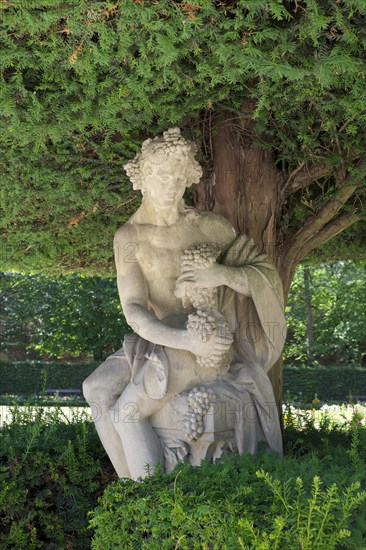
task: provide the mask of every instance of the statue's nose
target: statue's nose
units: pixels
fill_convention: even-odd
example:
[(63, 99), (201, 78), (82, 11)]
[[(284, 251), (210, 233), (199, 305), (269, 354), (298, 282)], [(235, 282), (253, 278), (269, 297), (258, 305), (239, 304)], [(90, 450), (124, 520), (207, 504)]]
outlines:
[(167, 187), (172, 190), (175, 189), (177, 180), (176, 179), (174, 176), (172, 176), (168, 179), (167, 183)]

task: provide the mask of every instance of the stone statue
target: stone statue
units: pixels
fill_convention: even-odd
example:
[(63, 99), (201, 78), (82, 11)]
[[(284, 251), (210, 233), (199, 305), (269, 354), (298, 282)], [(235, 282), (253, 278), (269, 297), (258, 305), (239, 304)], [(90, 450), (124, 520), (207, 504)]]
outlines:
[(282, 284), (274, 266), (265, 255), (257, 251), (252, 240), (243, 235), (238, 235), (227, 220), (210, 212), (202, 212), (186, 206), (182, 198), (187, 187), (198, 182), (203, 172), (195, 159), (195, 145), (181, 137), (179, 128), (171, 128), (160, 137), (143, 142), (141, 152), (124, 167), (134, 187), (143, 193), (142, 204), (128, 222), (117, 231), (114, 242), (118, 289), (124, 314), (134, 333), (126, 336), (122, 348), (112, 355), (85, 380), (83, 387), (85, 397), (92, 408), (96, 429), (118, 475), (135, 479), (146, 476), (159, 462), (169, 471), (179, 460), (186, 459), (197, 465), (202, 458), (216, 459), (225, 451), (256, 452), (259, 442), (263, 440), (269, 449), (281, 454), (282, 444), (279, 421), (272, 388), (267, 373), (280, 355), (285, 337)]

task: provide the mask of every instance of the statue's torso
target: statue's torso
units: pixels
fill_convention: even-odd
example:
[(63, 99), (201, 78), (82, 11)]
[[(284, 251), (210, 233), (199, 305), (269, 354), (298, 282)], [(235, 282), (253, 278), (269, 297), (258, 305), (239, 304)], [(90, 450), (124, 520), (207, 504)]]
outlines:
[(218, 218), (208, 216), (192, 210), (182, 214), (178, 222), (170, 226), (157, 226), (135, 223), (138, 240), (135, 255), (147, 286), (149, 305), (158, 318), (162, 319), (172, 315), (180, 315), (183, 311), (181, 300), (177, 299), (174, 294), (175, 284), (177, 279), (181, 273), (181, 256), (185, 250), (201, 243), (211, 243), (217, 245), (221, 251), (225, 249), (235, 236), (233, 231), (223, 231), (222, 225), (217, 222)]

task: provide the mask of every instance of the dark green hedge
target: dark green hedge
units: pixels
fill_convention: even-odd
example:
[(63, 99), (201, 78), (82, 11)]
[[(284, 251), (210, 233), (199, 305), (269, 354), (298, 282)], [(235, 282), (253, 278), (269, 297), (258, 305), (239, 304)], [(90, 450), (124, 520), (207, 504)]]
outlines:
[[(75, 364), (71, 363), (65, 364), (36, 361), (26, 361), (24, 362), (0, 362), (0, 395), (6, 394), (23, 395), (31, 395), (39, 392), (43, 389), (81, 389), (83, 380), (96, 368), (97, 363), (81, 364)], [(47, 387), (43, 388), (44, 384)]]
[(342, 367), (321, 367), (291, 366), (287, 365), (284, 367), (283, 384), (283, 394), (285, 399), (289, 391), (292, 396), (301, 396), (306, 401), (313, 400), (315, 393), (320, 400), (334, 400), (341, 401), (348, 400), (350, 394), (355, 395), (366, 395), (366, 369), (355, 367), (346, 366)]
[[(366, 489), (366, 429), (356, 419), (341, 429), (325, 423), (318, 431), (310, 420), (301, 432), (289, 425), (285, 430), (286, 451), (284, 461), (272, 454), (234, 456), (218, 464), (204, 463), (198, 468), (180, 464), (170, 475), (157, 474), (138, 483), (128, 480), (112, 483), (116, 478), (92, 423), (83, 421), (67, 423), (59, 409), (50, 415), (39, 407), (35, 409), (15, 410), (11, 424), (0, 428), (0, 548), (6, 550), (64, 549), (77, 550), (123, 550), (145, 548), (150, 550), (247, 548), (252, 550), (273, 548), (290, 549), (301, 548), (331, 550), (366, 548), (366, 516), (365, 495), (359, 494)], [(341, 528), (349, 528), (341, 546), (331, 543), (332, 538), (341, 539)], [(87, 529), (88, 517), (92, 519), (92, 529)]]
[(283, 461), (272, 454), (234, 456), (217, 464), (203, 462), (199, 469), (186, 464), (180, 465), (169, 475), (157, 474), (138, 483), (128, 480), (122, 480), (108, 485), (91, 516), (91, 524), (95, 531), (91, 548), (95, 550), (132, 550), (136, 548), (150, 550), (233, 549), (262, 550), (275, 549), (293, 550), (302, 548), (310, 550), (365, 549), (366, 535), (366, 509), (364, 505), (366, 494), (359, 494), (365, 487), (365, 429), (354, 422), (350, 431), (324, 430), (317, 431), (309, 426), (300, 434), (293, 430), (286, 430), (287, 452)]
[[(301, 396), (306, 401), (311, 401), (316, 393), (321, 400), (337, 400), (341, 401), (348, 400), (349, 394), (366, 395), (366, 369), (348, 366), (340, 367), (323, 367), (311, 368), (304, 366), (296, 366), (284, 365), (283, 390), (284, 400), (289, 392), (293, 396)], [(81, 389), (83, 380), (97, 367), (97, 363), (81, 364), (63, 364), (37, 361), (7, 362), (2, 361), (0, 365), (0, 394), (31, 395), (40, 392), (44, 383), (42, 371), (46, 373), (46, 389)]]
[(11, 424), (3, 426), (0, 430), (1, 443), (0, 448), (0, 549), (5, 550), (33, 550), (41, 548), (51, 550), (89, 550), (92, 532), (87, 528), (88, 512), (95, 507), (98, 498), (108, 483), (116, 477), (92, 424), (81, 420), (73, 423), (66, 423), (62, 413), (55, 411), (51, 417), (38, 408), (16, 413)]

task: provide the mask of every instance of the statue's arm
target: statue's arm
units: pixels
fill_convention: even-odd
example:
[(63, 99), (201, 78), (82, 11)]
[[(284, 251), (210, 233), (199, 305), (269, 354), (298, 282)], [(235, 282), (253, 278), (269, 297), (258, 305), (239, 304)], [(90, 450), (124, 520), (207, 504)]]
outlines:
[(137, 261), (131, 261), (131, 256), (126, 260), (120, 252), (126, 249), (126, 244), (139, 243), (133, 228), (125, 226), (117, 231), (114, 241), (115, 258), (117, 273), (117, 284), (122, 308), (128, 324), (143, 338), (152, 343), (172, 348), (190, 351), (198, 355), (208, 356), (216, 348), (221, 349), (222, 343), (218, 337), (217, 342), (213, 341), (216, 337), (211, 337), (207, 342), (202, 342), (200, 338), (185, 329), (181, 329), (170, 327), (160, 320), (149, 310), (147, 286), (143, 274)]
[(249, 283), (245, 268), (243, 267), (235, 267), (222, 265), (218, 264), (218, 267), (221, 272), (220, 276), (221, 280), (221, 284), (226, 286), (230, 288), (239, 294), (246, 296), (251, 296), (250, 286)]
[(132, 327), (135, 332), (145, 339), (155, 344), (181, 349), (189, 349), (188, 335), (186, 330), (173, 329), (160, 320), (149, 310), (148, 301), (148, 293), (146, 283), (142, 272), (136, 257), (130, 253), (126, 255), (121, 252), (129, 249), (132, 250), (133, 246), (138, 250), (138, 236), (133, 226), (124, 226), (117, 231), (114, 240), (115, 259), (117, 274), (117, 284), (121, 305), (128, 324)]
[[(198, 287), (215, 288), (222, 286), (227, 286), (236, 292), (245, 296), (251, 296), (249, 281), (244, 267), (231, 266), (216, 262), (207, 268), (201, 269), (186, 269), (178, 279), (177, 284), (188, 282), (194, 284)], [(215, 245), (218, 244), (223, 251), (230, 247), (236, 240), (237, 236), (235, 231), (231, 224), (223, 217), (209, 212), (203, 212), (201, 220), (201, 229), (207, 234), (207, 242), (211, 242), (214, 234), (215, 236)]]

